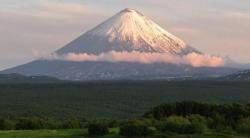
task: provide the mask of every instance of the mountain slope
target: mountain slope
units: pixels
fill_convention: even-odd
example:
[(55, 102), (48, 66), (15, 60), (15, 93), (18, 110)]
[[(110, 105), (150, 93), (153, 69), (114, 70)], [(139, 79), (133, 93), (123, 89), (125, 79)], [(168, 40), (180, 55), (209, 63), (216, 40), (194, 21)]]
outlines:
[(213, 78), (230, 74), (239, 71), (238, 69), (228, 68), (224, 68), (222, 67), (218, 68), (200, 67), (200, 68), (187, 65), (164, 64), (162, 63), (146, 64), (136, 63), (120, 62), (116, 63), (108, 62), (79, 62), (65, 61), (55, 60), (51, 61), (47, 60), (38, 60), (18, 67), (3, 71), (2, 73), (8, 73), (12, 72), (27, 75), (42, 75), (51, 76), (65, 80), (119, 80), (123, 79), (136, 80), (166, 79), (168, 80), (177, 79), (190, 79)]
[(235, 81), (233, 80), (242, 81), (250, 81), (250, 70), (244, 70), (246, 71), (241, 71), (224, 77), (219, 78), (222, 80), (230, 80)]
[(192, 47), (188, 47), (182, 40), (166, 31), (147, 17), (135, 10), (131, 9), (125, 9), (93, 29), (89, 31), (70, 43), (66, 46), (62, 48), (57, 51), (58, 54), (77, 53), (82, 53), (97, 54), (106, 52), (111, 51), (128, 51), (153, 52), (163, 53), (178, 54), (186, 54), (192, 52), (199, 52)]
[(45, 76), (26, 76), (14, 73), (12, 74), (0, 74), (0, 84), (7, 83), (51, 83), (62, 82), (62, 81), (56, 78)]

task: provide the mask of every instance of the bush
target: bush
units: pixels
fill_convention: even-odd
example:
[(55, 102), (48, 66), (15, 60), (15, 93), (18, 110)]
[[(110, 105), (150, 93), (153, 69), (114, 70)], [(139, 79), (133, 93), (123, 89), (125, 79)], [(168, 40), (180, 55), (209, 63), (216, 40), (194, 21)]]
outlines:
[(194, 123), (198, 123), (207, 124), (208, 122), (206, 118), (198, 114), (194, 114), (190, 115), (186, 117), (190, 122)]
[(205, 131), (206, 125), (202, 123), (199, 123), (195, 121), (192, 122), (190, 121), (186, 118), (179, 116), (170, 116), (170, 117), (166, 119), (166, 120), (162, 122), (158, 128), (160, 129), (160, 131), (164, 132), (168, 131), (177, 133), (182, 134), (188, 134), (199, 133), (203, 133)]
[(155, 126), (155, 125), (160, 121), (153, 118), (141, 118), (140, 121), (143, 122), (144, 125), (151, 127)]
[(0, 130), (14, 130), (15, 128), (15, 123), (7, 119), (0, 119)]
[(186, 126), (186, 131), (185, 129), (186, 133), (190, 134), (194, 134), (199, 133), (200, 134), (205, 132), (206, 128), (206, 126), (204, 124), (200, 123), (191, 123), (191, 124)]
[(88, 132), (90, 136), (103, 136), (109, 133), (108, 128), (106, 124), (100, 123), (94, 122), (96, 123), (90, 123), (88, 126)]
[(95, 120), (91, 120), (90, 122), (97, 122), (105, 125), (109, 128), (115, 128), (120, 126), (120, 120), (114, 119), (99, 119)]
[(137, 120), (134, 121), (129, 121), (123, 124), (120, 128), (120, 135), (127, 137), (142, 137), (149, 136), (152, 132), (152, 131), (148, 126)]
[(246, 117), (248, 118), (241, 119), (238, 124), (237, 129), (236, 127), (237, 132), (246, 134), (250, 134), (250, 117)]
[(19, 130), (30, 130), (39, 129), (43, 129), (48, 128), (48, 121), (41, 118), (33, 117), (35, 118), (22, 118), (17, 121), (16, 125), (16, 129)]
[(179, 133), (186, 133), (186, 127), (191, 124), (189, 120), (183, 117), (177, 116), (171, 116), (169, 117), (165, 120), (162, 121), (159, 127), (160, 131), (164, 132), (169, 131)]
[(77, 129), (81, 128), (81, 124), (79, 120), (76, 118), (70, 118), (72, 119), (68, 119), (63, 125), (63, 128), (66, 129)]
[(189, 133), (204, 133), (207, 128), (207, 127), (211, 122), (211, 120), (210, 119), (206, 119), (206, 118), (200, 115), (196, 114), (192, 115), (191, 115), (186, 118), (191, 122), (191, 125), (188, 127), (187, 128)]
[(217, 113), (213, 115), (212, 118), (213, 120), (211, 126), (212, 129), (216, 129), (218, 131), (222, 131), (226, 129), (228, 127), (226, 126), (231, 127), (227, 125), (227, 121), (226, 121), (224, 116), (220, 114), (217, 114)]

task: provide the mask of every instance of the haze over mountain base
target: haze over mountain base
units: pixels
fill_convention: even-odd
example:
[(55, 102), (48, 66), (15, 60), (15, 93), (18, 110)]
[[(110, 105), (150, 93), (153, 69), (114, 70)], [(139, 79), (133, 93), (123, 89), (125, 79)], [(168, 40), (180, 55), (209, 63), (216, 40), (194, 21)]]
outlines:
[(109, 62), (75, 62), (71, 61), (51, 60), (38, 60), (36, 61), (1, 72), (2, 73), (17, 73), (27, 75), (43, 75), (50, 76), (66, 80), (120, 80), (124, 79), (135, 80), (139, 80), (164, 79), (168, 80), (177, 79), (192, 79), (213, 78), (230, 74), (239, 71), (238, 69), (229, 68), (221, 67), (217, 68), (205, 67), (193, 67), (189, 65), (185, 65), (181, 64), (182, 65), (160, 63), (144, 64), (140, 63), (124, 62), (115, 62), (117, 63)]

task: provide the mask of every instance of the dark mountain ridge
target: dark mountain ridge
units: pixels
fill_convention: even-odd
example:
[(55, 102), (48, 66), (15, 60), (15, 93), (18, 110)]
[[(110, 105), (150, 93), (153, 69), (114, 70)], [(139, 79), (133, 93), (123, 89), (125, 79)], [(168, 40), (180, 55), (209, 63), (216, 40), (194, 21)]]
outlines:
[(25, 76), (20, 74), (14, 73), (10, 74), (0, 74), (0, 82), (1, 84), (6, 83), (33, 83), (31, 84), (36, 83), (54, 83), (61, 82), (63, 81), (56, 78), (47, 76), (42, 76), (38, 75), (34, 76)]
[(240, 81), (250, 81), (250, 70), (246, 70), (242, 71), (228, 75), (224, 77), (219, 78), (222, 80)]
[(194, 67), (187, 65), (165, 64), (162, 63), (146, 64), (122, 62), (113, 63), (111, 62), (74, 62), (70, 61), (50, 60), (38, 60), (33, 62), (26, 64), (13, 68), (5, 70), (1, 72), (6, 74), (11, 73), (16, 73), (25, 75), (29, 75), (33, 76), (42, 75), (55, 77), (64, 80), (99, 80), (152, 80), (156, 79), (161, 80), (190, 79), (201, 79), (214, 78), (231, 74), (240, 70), (238, 69), (222, 67), (217, 68), (205, 67)]

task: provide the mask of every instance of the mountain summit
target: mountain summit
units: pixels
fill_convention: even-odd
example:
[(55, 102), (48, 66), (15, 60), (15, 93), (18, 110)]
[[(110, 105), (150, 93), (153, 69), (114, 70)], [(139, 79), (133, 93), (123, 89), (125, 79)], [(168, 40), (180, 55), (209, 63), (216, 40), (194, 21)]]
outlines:
[(145, 16), (136, 10), (127, 8), (110, 18), (93, 29), (89, 31), (82, 35), (78, 38), (56, 52), (57, 54), (78, 53), (98, 54), (110, 51), (128, 51), (151, 52), (177, 54), (186, 54), (192, 52), (196, 52), (196, 50), (186, 45), (185, 42), (165, 30), (155, 23), (149, 18)]

